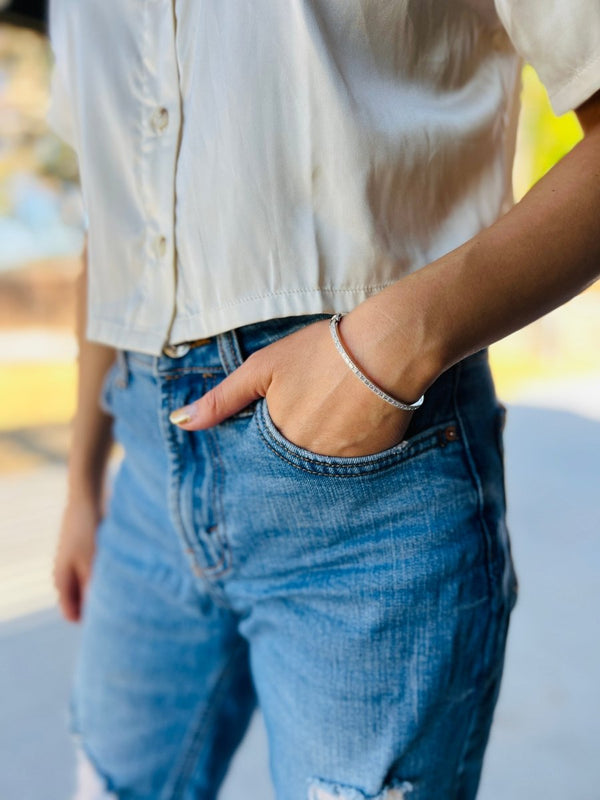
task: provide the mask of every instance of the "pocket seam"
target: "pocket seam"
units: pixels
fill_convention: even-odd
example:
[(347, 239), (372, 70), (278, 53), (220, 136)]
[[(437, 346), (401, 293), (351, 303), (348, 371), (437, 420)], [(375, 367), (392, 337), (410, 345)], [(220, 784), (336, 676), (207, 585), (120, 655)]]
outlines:
[[(292, 466), (307, 473), (325, 476), (346, 478), (359, 477), (380, 472), (397, 464), (403, 463), (438, 447), (450, 447), (456, 443), (460, 443), (460, 438), (452, 442), (441, 439), (444, 431), (449, 425), (456, 425), (456, 420), (452, 419), (439, 422), (420, 432), (410, 439), (404, 441), (385, 451), (366, 456), (348, 457), (346, 464), (344, 457), (338, 457), (315, 454), (288, 441), (276, 428), (270, 417), (264, 398), (261, 404), (260, 400), (253, 418), (261, 438), (265, 444), (279, 459)], [(271, 429), (271, 425), (277, 433), (277, 438)]]

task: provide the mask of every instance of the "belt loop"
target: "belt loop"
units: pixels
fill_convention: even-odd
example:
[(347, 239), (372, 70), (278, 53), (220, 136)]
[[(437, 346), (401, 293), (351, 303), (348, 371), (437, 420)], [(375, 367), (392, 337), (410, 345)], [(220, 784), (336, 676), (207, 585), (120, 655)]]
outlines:
[(235, 329), (216, 335), (219, 354), (224, 371), (228, 375), (241, 365), (243, 360), (238, 336)]
[(127, 359), (127, 355), (125, 350), (118, 349), (116, 355), (117, 375), (115, 381), (115, 385), (119, 388), (127, 388), (129, 381), (129, 367)]

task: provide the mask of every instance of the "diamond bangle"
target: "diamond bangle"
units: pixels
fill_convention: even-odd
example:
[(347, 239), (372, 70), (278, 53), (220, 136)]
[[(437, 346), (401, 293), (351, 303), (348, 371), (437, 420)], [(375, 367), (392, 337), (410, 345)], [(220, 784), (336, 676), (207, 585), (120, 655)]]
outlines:
[(388, 394), (375, 384), (362, 372), (354, 362), (342, 344), (338, 332), (338, 325), (344, 313), (336, 313), (330, 320), (329, 326), (331, 335), (336, 348), (348, 366), (352, 371), (362, 382), (366, 386), (379, 397), (396, 408), (407, 411), (413, 411), (421, 407), (424, 401), (424, 394), (412, 404), (407, 404), (400, 401)]

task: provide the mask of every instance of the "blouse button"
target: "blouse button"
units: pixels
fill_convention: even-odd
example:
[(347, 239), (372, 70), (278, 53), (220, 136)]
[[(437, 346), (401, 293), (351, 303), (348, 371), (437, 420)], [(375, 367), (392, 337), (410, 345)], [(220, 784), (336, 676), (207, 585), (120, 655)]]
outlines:
[(167, 250), (167, 240), (165, 236), (158, 236), (155, 240), (155, 245), (156, 253), (159, 258), (163, 258), (166, 254)]
[(151, 122), (153, 128), (156, 133), (161, 133), (168, 127), (169, 121), (169, 113), (167, 108), (163, 107), (158, 107), (152, 115)]

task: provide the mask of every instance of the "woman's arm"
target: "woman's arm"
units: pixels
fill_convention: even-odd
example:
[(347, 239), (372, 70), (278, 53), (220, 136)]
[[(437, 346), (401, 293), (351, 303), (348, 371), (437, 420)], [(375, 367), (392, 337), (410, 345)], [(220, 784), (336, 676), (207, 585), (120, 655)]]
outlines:
[[(357, 307), (341, 324), (349, 349), (390, 392), (413, 401), (439, 374), (460, 359), (508, 335), (572, 298), (597, 279), (600, 273), (600, 92), (577, 111), (585, 134), (584, 139), (550, 171), (503, 218), (454, 251), (404, 279)], [(364, 337), (370, 323), (374, 333)], [(401, 358), (389, 359), (391, 353), (399, 353)]]
[[(586, 137), (541, 179), (509, 213), (462, 246), (358, 305), (339, 325), (345, 345), (364, 372), (390, 394), (406, 402), (415, 401), (439, 375), (457, 361), (520, 328), (572, 298), (600, 275), (600, 93), (578, 110)], [(332, 455), (358, 455), (390, 446), (402, 438), (410, 420), (410, 412), (397, 411), (373, 394), (351, 373), (333, 346), (326, 323), (316, 323), (254, 354), (215, 389), (178, 413), (173, 420), (189, 431), (212, 426), (264, 395), (274, 421), (287, 438), (311, 450)]]
[(80, 618), (84, 593), (91, 570), (94, 551), (96, 529), (102, 514), (102, 495), (105, 469), (112, 441), (111, 428), (111, 417), (105, 414), (100, 407), (98, 401), (103, 380), (115, 357), (115, 349), (87, 341), (85, 337), (86, 316), (87, 272), (84, 256), (84, 266), (77, 284), (77, 335), (79, 347), (77, 412), (73, 421), (68, 473), (68, 495), (61, 528), (54, 569), (54, 578), (62, 611), (67, 620), (76, 621)]

